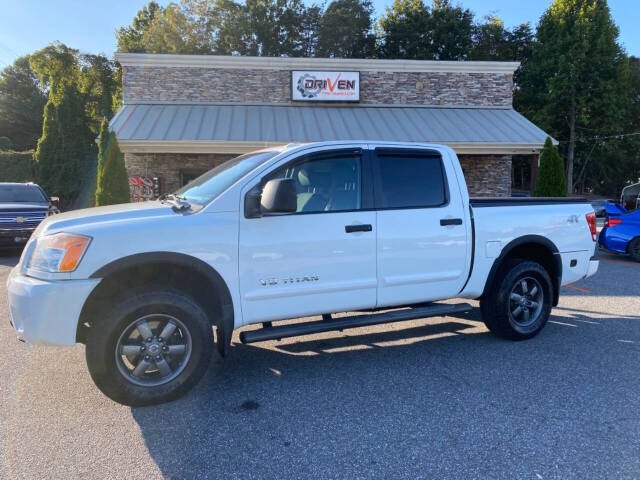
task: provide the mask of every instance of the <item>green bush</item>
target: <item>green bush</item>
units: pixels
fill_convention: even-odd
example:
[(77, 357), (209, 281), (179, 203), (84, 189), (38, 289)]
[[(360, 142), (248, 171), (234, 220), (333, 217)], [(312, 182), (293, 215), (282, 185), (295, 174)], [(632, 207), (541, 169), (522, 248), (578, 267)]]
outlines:
[(534, 193), (535, 197), (563, 197), (567, 195), (564, 164), (557, 149), (552, 143), (551, 139), (547, 137), (543, 150), (540, 157), (540, 166), (538, 171)]
[(34, 168), (33, 151), (20, 152), (8, 151), (0, 151), (0, 182), (29, 182), (34, 181), (35, 177), (34, 172)]
[(126, 203), (131, 201), (129, 182), (125, 166), (123, 153), (120, 151), (115, 133), (109, 131), (107, 120), (102, 122), (99, 144), (96, 196), (95, 206), (99, 206)]

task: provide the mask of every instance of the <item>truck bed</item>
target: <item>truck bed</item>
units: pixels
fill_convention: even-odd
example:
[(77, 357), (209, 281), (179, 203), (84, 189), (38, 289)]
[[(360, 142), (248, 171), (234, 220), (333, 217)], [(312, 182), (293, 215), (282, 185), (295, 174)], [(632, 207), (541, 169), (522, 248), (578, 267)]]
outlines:
[(583, 197), (507, 197), (503, 198), (489, 197), (474, 197), (476, 198), (470, 198), (470, 205), (475, 208), (505, 206), (519, 206), (538, 205), (561, 204), (574, 204), (589, 203), (587, 199)]

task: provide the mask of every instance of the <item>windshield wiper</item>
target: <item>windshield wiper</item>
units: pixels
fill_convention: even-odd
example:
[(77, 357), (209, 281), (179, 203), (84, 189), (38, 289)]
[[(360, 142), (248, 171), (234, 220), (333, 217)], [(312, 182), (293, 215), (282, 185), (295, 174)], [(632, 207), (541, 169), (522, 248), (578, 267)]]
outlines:
[(160, 201), (164, 203), (165, 202), (170, 204), (174, 210), (179, 211), (190, 209), (191, 205), (184, 196), (177, 194), (166, 194), (161, 197)]

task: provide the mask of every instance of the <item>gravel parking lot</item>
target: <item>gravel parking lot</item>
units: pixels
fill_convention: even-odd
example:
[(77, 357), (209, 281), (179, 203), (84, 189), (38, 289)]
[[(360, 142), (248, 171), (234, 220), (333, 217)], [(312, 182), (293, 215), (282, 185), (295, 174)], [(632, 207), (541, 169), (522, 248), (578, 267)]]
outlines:
[(165, 478), (462, 478), (495, 479), (640, 478), (640, 265), (624, 258), (604, 255), (597, 275), (563, 290), (560, 304), (545, 330), (537, 338), (517, 344), (490, 336), (476, 312), (465, 316), (427, 319), (246, 346), (235, 343), (229, 358), (214, 366), (196, 390), (172, 404), (132, 409), (112, 403), (93, 386), (85, 366), (83, 346), (63, 349), (30, 346), (17, 341), (9, 324), (4, 283), (17, 257), (0, 257), (0, 460), (0, 478), (103, 478), (142, 479)]

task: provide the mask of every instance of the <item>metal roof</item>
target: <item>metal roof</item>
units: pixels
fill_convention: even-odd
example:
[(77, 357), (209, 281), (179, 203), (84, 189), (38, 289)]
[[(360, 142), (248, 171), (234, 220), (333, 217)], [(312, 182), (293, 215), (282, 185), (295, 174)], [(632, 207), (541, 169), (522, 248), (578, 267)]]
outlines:
[(528, 153), (542, 148), (547, 134), (511, 108), (368, 105), (335, 106), (331, 105), (195, 104), (137, 104), (124, 106), (112, 120), (110, 127), (115, 131), (123, 151), (173, 152), (220, 151), (248, 151), (257, 147), (298, 142), (368, 140), (443, 143), (462, 153)]

